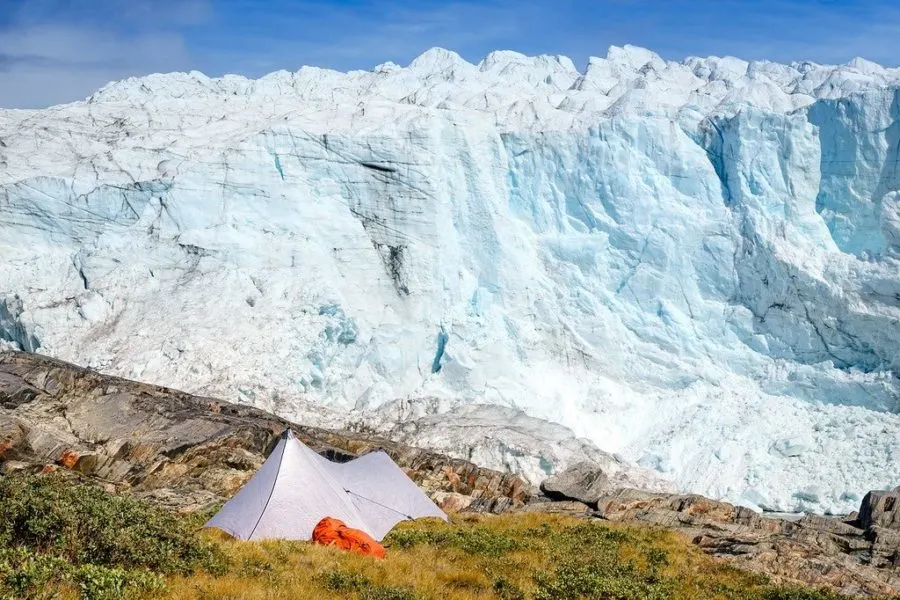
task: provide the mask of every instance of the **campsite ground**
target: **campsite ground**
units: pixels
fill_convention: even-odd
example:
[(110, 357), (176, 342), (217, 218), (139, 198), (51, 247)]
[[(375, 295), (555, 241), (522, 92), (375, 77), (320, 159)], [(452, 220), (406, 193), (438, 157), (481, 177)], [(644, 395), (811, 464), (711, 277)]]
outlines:
[(450, 523), (430, 519), (401, 524), (386, 537), (387, 557), (384, 561), (299, 541), (238, 542), (216, 531), (199, 531), (208, 514), (179, 515), (149, 503), (76, 483), (70, 477), (0, 477), (0, 594), (0, 599), (108, 600), (158, 598), (185, 600), (252, 600), (298, 598), (373, 600), (487, 599), (514, 600), (614, 599), (626, 600), (701, 599), (742, 600), (833, 600), (841, 597), (829, 592), (778, 587), (764, 576), (743, 571), (703, 554), (683, 535), (646, 526), (620, 525), (549, 514), (454, 515)]
[(231, 568), (222, 576), (199, 574), (169, 579), (170, 598), (196, 600), (258, 600), (289, 597), (373, 600), (476, 599), (524, 600), (603, 599), (644, 600), (682, 599), (763, 600), (828, 600), (842, 597), (825, 591), (777, 587), (763, 576), (737, 569), (705, 555), (680, 534), (644, 527), (627, 527), (542, 514), (522, 514), (500, 516), (456, 515), (448, 525), (434, 520), (400, 524), (385, 540), (389, 555), (383, 561), (305, 543), (277, 541), (258, 543), (237, 542), (218, 534), (214, 540), (228, 557)]

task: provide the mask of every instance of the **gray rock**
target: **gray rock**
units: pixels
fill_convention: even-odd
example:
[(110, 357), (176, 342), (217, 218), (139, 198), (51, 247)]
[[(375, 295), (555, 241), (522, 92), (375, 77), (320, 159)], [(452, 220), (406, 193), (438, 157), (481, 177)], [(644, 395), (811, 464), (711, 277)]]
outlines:
[(444, 511), (448, 513), (458, 513), (468, 508), (472, 503), (474, 499), (470, 496), (468, 496), (454, 492), (436, 492), (432, 494), (432, 500)]
[(871, 543), (871, 564), (880, 567), (895, 567), (900, 566), (900, 531), (896, 530), (888, 529), (874, 525), (867, 530), (865, 536), (867, 540)]
[(575, 501), (564, 501), (531, 502), (520, 509), (520, 512), (533, 513), (558, 514), (575, 517), (584, 517), (593, 516), (596, 512), (583, 502)]
[(332, 431), (290, 423), (260, 410), (152, 385), (107, 376), (44, 356), (18, 352), (0, 352), (0, 473), (54, 469), (91, 482), (143, 497), (160, 505), (181, 511), (200, 510), (231, 497), (258, 469), (286, 426), (290, 426), (303, 442), (327, 458), (338, 462), (376, 450), (384, 450), (427, 494), (455, 493), (457, 505), (469, 498), (467, 511), (502, 512), (524, 505), (533, 493), (527, 483), (515, 475), (482, 468), (475, 464), (361, 432)]
[(864, 528), (868, 528), (874, 525), (890, 529), (900, 530), (900, 492), (880, 491), (869, 491), (864, 498), (859, 509), (859, 523)]
[(891, 492), (870, 493), (867, 521), (882, 523), (859, 529), (857, 520), (808, 516), (794, 522), (761, 516), (748, 509), (696, 495), (632, 489), (653, 480), (628, 476), (613, 456), (608, 463), (585, 462), (545, 481), (544, 492), (559, 499), (570, 493), (578, 500), (554, 501), (544, 496), (535, 497), (530, 485), (514, 475), (484, 469), (470, 463), (361, 432), (331, 431), (289, 423), (259, 410), (150, 385), (109, 377), (43, 356), (0, 352), (0, 472), (36, 472), (53, 469), (57, 476), (92, 482), (110, 491), (132, 494), (177, 511), (203, 510), (228, 499), (259, 467), (285, 427), (291, 426), (299, 438), (327, 458), (340, 461), (378, 449), (386, 450), (411, 478), (437, 501), (466, 513), (523, 511), (664, 527), (687, 536), (704, 551), (742, 567), (771, 576), (781, 582), (828, 587), (848, 594), (885, 596), (900, 593), (900, 528), (887, 528), (896, 521), (883, 498)]
[(549, 497), (556, 499), (563, 499), (576, 500), (595, 507), (598, 499), (610, 490), (609, 479), (599, 466), (590, 462), (579, 462), (565, 470), (548, 478), (541, 483), (541, 490)]
[(8, 475), (29, 470), (30, 465), (28, 463), (11, 460), (9, 461), (0, 462), (0, 474)]

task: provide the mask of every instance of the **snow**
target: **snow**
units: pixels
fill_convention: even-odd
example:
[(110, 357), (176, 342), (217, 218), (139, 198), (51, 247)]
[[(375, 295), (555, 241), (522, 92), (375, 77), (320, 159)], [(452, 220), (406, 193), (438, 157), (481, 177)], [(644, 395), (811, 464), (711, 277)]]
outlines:
[(197, 72), (154, 75), (111, 83), (85, 101), (38, 111), (0, 111), (0, 340), (113, 373), (252, 404), (287, 417), (331, 425), (363, 424), (420, 444), (522, 473), (534, 482), (583, 457), (614, 462), (630, 480), (649, 481), (648, 467), (683, 489), (774, 511), (848, 512), (866, 491), (898, 485), (900, 294), (900, 72), (858, 59), (841, 66), (752, 62), (726, 57), (666, 61), (648, 50), (627, 46), (590, 60), (583, 73), (566, 57), (494, 52), (476, 66), (447, 50), (431, 49), (406, 68), (390, 63), (346, 74), (307, 66), (253, 80), (231, 75), (215, 80)]

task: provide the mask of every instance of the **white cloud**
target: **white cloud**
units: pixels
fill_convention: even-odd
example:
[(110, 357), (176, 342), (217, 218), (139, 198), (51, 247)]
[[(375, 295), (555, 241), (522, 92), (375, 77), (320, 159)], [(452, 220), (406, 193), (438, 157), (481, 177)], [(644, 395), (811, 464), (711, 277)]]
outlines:
[[(474, 1), (458, 0), (437, 5), (431, 2), (362, 3), (351, 8), (314, 1), (303, 1), (273, 9), (272, 19), (280, 24), (277, 31), (243, 32), (236, 37), (235, 50), (217, 49), (216, 62), (222, 69), (259, 75), (278, 68), (296, 69), (305, 64), (339, 69), (368, 68), (389, 60), (404, 64), (431, 47), (440, 46), (457, 51), (470, 60), (479, 60), (487, 50), (510, 49), (522, 36), (532, 33), (524, 27), (536, 23), (536, 6), (505, 0)], [(245, 0), (240, 5), (252, 11), (253, 1)]]
[(895, 66), (900, 45), (900, 9), (870, 0), (868, 10), (852, 11), (838, 3), (823, 3), (817, 8), (801, 0), (786, 0), (776, 6), (749, 4), (736, 0), (705, 4), (682, 0), (552, 0), (517, 2), (513, 0), (364, 0), (348, 3), (320, 0), (263, 1), (259, 0), (0, 0), (19, 3), (12, 25), (0, 30), (0, 106), (35, 107), (81, 99), (111, 80), (154, 72), (197, 69), (216, 76), (230, 71), (255, 77), (277, 69), (294, 70), (305, 64), (341, 69), (368, 68), (388, 60), (404, 64), (433, 45), (449, 48), (475, 62), (494, 49), (511, 49), (531, 53), (565, 53), (581, 64), (591, 54), (603, 55), (610, 44), (641, 44), (673, 60), (690, 55), (729, 54), (751, 59), (843, 62), (857, 55)]
[(83, 98), (110, 81), (134, 75), (189, 68), (189, 61), (183, 40), (180, 35), (169, 33), (147, 33), (129, 37), (105, 31), (69, 26), (54, 25), (0, 32), (0, 106), (23, 108), (41, 107)]
[(66, 0), (31, 0), (23, 4), (12, 25), (0, 30), (0, 107), (33, 108), (82, 99), (112, 80), (155, 72), (190, 69), (191, 63), (184, 38), (177, 26), (200, 23), (210, 18), (210, 3), (206, 0)]

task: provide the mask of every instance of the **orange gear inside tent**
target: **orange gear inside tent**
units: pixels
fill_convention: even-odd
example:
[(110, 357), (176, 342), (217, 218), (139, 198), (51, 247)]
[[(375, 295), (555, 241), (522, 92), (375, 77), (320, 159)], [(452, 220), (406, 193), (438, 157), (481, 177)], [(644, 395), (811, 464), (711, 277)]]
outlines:
[(347, 527), (342, 520), (326, 517), (318, 522), (313, 531), (312, 542), (328, 546), (334, 546), (338, 548), (377, 558), (385, 558), (385, 550), (383, 546), (363, 531)]

